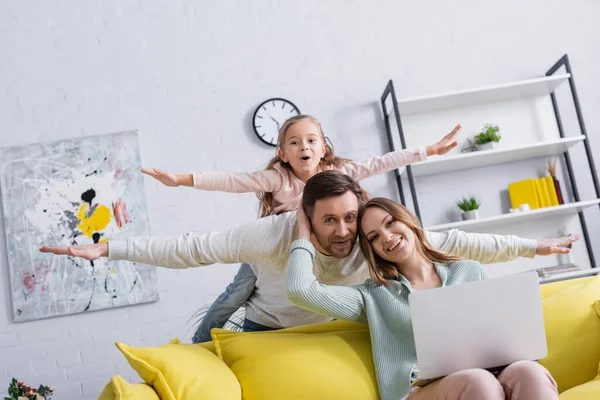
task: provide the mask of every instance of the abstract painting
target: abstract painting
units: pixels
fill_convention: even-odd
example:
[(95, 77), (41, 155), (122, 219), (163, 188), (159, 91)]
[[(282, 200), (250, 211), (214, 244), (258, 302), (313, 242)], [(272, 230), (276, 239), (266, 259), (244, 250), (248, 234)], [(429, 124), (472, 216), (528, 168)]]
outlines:
[(0, 149), (0, 178), (14, 319), (17, 322), (149, 302), (158, 300), (158, 293), (155, 267), (122, 261), (111, 261), (104, 258), (94, 261), (40, 253), (38, 249), (42, 245), (67, 245), (99, 243), (131, 236), (149, 235), (149, 226), (140, 158), (137, 132), (133, 131), (10, 148)]

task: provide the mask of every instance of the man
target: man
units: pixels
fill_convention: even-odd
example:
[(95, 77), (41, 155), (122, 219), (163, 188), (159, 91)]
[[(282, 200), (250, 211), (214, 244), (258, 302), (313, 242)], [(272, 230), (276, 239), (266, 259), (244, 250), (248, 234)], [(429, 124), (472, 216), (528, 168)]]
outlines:
[[(201, 235), (190, 233), (174, 237), (137, 237), (91, 245), (52, 247), (41, 247), (42, 252), (74, 256), (92, 260), (102, 257), (118, 260), (125, 260), (171, 268), (185, 268), (214, 264), (246, 263), (251, 265), (256, 277), (255, 289), (245, 301), (246, 319), (244, 326), (246, 330), (275, 329), (326, 321), (327, 318), (297, 307), (288, 302), (285, 293), (285, 278), (290, 246), (297, 234), (296, 212), (262, 218), (226, 231)], [(362, 192), (358, 183), (348, 176), (335, 171), (325, 171), (307, 180), (302, 201), (313, 228), (312, 242), (318, 251), (314, 261), (314, 271), (318, 281), (325, 284), (350, 285), (362, 283), (369, 276), (366, 262), (356, 241), (358, 228), (357, 223), (359, 204), (364, 201)], [(468, 233), (455, 230), (442, 233), (427, 232), (427, 240), (437, 249), (484, 263), (489, 263), (512, 260), (520, 256), (529, 257), (559, 253), (568, 253), (569, 249), (564, 247), (577, 240), (580, 236), (539, 241), (510, 236)]]

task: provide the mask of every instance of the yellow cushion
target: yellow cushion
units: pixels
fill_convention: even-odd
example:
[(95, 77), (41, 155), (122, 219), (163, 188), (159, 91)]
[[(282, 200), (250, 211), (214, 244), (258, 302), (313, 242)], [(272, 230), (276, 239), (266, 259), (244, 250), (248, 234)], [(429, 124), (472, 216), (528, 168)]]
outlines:
[(600, 359), (600, 319), (594, 305), (600, 300), (600, 275), (579, 285), (568, 287), (543, 299), (544, 316), (548, 349), (548, 356), (540, 361), (551, 373), (558, 383), (559, 393), (591, 380), (596, 376)]
[(110, 382), (106, 386), (98, 399), (99, 400), (160, 400), (159, 396), (152, 387), (146, 384), (131, 384), (125, 381), (121, 376), (117, 375), (112, 377)]
[(568, 287), (579, 285), (594, 279), (593, 275), (592, 277), (586, 277), (561, 281), (554, 282), (540, 285), (541, 298), (543, 299)]
[(131, 366), (147, 384), (152, 385), (162, 400), (195, 400), (204, 399), (241, 400), (241, 391), (240, 386), (235, 376), (217, 356), (201, 346), (193, 344), (181, 344), (177, 339), (168, 344), (154, 347), (135, 348), (117, 341), (116, 345), (126, 358)]
[(559, 399), (562, 400), (596, 400), (600, 399), (600, 380), (595, 380), (572, 388), (560, 394)]
[(202, 347), (208, 350), (214, 354), (216, 355), (216, 351), (213, 342), (211, 341), (212, 342), (208, 342), (198, 343), (197, 345)]
[[(245, 400), (269, 400), (273, 399), (300, 400), (312, 399), (327, 400), (358, 400), (379, 399), (368, 330), (365, 325), (342, 323), (326, 323), (272, 332), (255, 332), (249, 333), (233, 332), (217, 329), (211, 331), (217, 353), (233, 371), (241, 385)], [(340, 329), (332, 332), (337, 325)]]
[(287, 333), (316, 333), (335, 332), (349, 330), (357, 330), (369, 332), (368, 325), (352, 322), (340, 320), (331, 321), (306, 325), (283, 329), (275, 331), (265, 332), (264, 333), (278, 334)]

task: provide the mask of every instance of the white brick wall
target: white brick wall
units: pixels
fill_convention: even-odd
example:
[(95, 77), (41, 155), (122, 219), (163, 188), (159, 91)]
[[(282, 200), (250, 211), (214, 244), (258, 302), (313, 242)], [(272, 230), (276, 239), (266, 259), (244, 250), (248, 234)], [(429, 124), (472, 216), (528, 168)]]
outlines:
[[(273, 152), (259, 142), (249, 127), (254, 106), (269, 96), (284, 96), (321, 120), (340, 155), (357, 158), (385, 151), (387, 146), (377, 101), (388, 78), (393, 78), (402, 97), (537, 76), (567, 51), (575, 70), (588, 130), (593, 135), (600, 130), (600, 81), (598, 77), (600, 30), (596, 20), (600, 7), (599, 2), (549, 0), (489, 2), (463, 0), (453, 1), (407, 2), (307, 1), (199, 2), (188, 0), (108, 0), (100, 2), (3, 0), (0, 4), (0, 146), (12, 146), (138, 128), (144, 165), (179, 172), (207, 169), (246, 170), (261, 168)], [(223, 266), (185, 271), (158, 270), (161, 301), (151, 304), (17, 324), (12, 323), (4, 230), (0, 234), (0, 396), (13, 375), (32, 384), (53, 384), (57, 390), (56, 399), (95, 399), (111, 375), (118, 373), (131, 380), (139, 380), (113, 345), (117, 339), (133, 345), (162, 344), (175, 337), (188, 339), (192, 328), (185, 323), (193, 312), (213, 299), (230, 280), (237, 266)], [(153, 234), (175, 234), (190, 230), (212, 231), (255, 219), (256, 201), (253, 195), (236, 195), (167, 189), (147, 180), (147, 194)], [(367, 180), (367, 189), (381, 195), (396, 196), (391, 176)], [(596, 158), (600, 163), (600, 139), (592, 139)], [(599, 223), (590, 223), (591, 235), (600, 235)]]

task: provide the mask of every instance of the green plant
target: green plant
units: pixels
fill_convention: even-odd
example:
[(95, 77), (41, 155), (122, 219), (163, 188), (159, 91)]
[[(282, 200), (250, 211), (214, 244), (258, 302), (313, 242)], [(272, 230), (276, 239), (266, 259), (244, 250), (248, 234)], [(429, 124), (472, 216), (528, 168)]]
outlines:
[(500, 130), (498, 126), (494, 126), (490, 124), (486, 124), (479, 134), (475, 135), (475, 142), (477, 145), (481, 145), (492, 142), (498, 142), (502, 137), (498, 134), (499, 130)]
[(479, 209), (481, 202), (477, 201), (479, 200), (473, 196), (472, 196), (468, 198), (464, 198), (459, 202), (457, 202), (457, 206), (464, 212), (466, 212)]
[(8, 395), (11, 397), (4, 397), (4, 400), (46, 400), (50, 399), (53, 393), (54, 389), (50, 386), (51, 387), (40, 385), (37, 389), (30, 387), (26, 385), (22, 382), (17, 381), (17, 379), (13, 378), (8, 388)]

